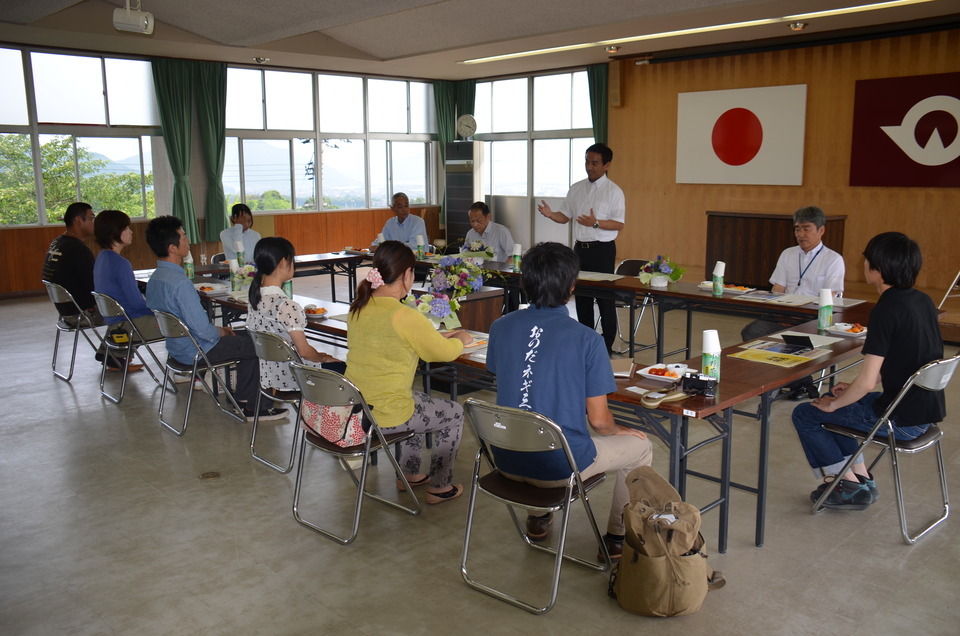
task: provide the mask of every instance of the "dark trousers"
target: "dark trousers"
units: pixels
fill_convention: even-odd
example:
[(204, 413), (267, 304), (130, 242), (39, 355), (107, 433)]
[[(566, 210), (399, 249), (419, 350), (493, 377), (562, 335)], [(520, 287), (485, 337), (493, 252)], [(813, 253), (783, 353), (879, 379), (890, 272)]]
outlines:
[(247, 402), (250, 408), (254, 407), (259, 389), (259, 361), (252, 340), (246, 331), (239, 331), (233, 336), (228, 335), (221, 337), (217, 344), (205, 353), (212, 363), (216, 363), (231, 359), (238, 359), (237, 372), (237, 380), (234, 395), (238, 402)]
[[(594, 317), (593, 304), (595, 299), (599, 309), (602, 335), (609, 353), (617, 336), (617, 319), (615, 301), (611, 299), (596, 299), (590, 296), (576, 295), (575, 300), (578, 320), (582, 324), (594, 329)], [(575, 242), (574, 251), (580, 259), (580, 270), (610, 273), (615, 273), (616, 247), (614, 241), (604, 242), (579, 242)]]

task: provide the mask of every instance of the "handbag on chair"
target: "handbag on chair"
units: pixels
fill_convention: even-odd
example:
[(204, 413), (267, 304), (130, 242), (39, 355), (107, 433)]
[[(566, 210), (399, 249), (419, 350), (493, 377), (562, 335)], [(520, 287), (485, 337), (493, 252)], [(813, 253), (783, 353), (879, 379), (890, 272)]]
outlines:
[(325, 439), (343, 448), (364, 443), (365, 431), (363, 425), (363, 414), (362, 409), (348, 406), (321, 406), (309, 401), (304, 401), (303, 406), (302, 418), (305, 426)]

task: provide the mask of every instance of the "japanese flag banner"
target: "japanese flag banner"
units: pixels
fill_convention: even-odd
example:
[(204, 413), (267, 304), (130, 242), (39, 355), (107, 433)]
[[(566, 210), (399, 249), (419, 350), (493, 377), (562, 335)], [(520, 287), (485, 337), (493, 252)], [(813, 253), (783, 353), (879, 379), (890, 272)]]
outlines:
[(771, 185), (802, 185), (807, 85), (788, 85), (771, 87), (680, 93), (678, 97), (678, 117), (676, 183), (750, 184)]

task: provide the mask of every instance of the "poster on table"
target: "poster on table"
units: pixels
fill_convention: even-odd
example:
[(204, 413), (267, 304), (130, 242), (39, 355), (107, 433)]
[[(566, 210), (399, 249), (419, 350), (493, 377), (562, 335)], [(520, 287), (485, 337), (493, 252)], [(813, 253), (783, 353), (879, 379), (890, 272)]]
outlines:
[(679, 93), (678, 98), (678, 117), (676, 183), (791, 185), (802, 185), (807, 85), (788, 85), (770, 87)]

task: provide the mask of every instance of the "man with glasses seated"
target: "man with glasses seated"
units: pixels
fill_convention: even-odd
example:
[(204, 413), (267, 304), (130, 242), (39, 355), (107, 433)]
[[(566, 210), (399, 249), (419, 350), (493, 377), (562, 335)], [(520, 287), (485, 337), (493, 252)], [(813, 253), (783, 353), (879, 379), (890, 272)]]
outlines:
[[(808, 206), (796, 210), (793, 215), (794, 231), (798, 245), (784, 250), (770, 279), (773, 292), (818, 296), (822, 288), (830, 289), (835, 296), (841, 295), (844, 288), (845, 265), (841, 255), (825, 246), (822, 241), (825, 230), (826, 216), (820, 207)], [(747, 324), (740, 333), (743, 341), (753, 340), (785, 329), (802, 321), (782, 322), (760, 319)], [(812, 380), (808, 377), (784, 387), (784, 392), (788, 392), (792, 400), (801, 400), (806, 397), (815, 398), (820, 396)]]

